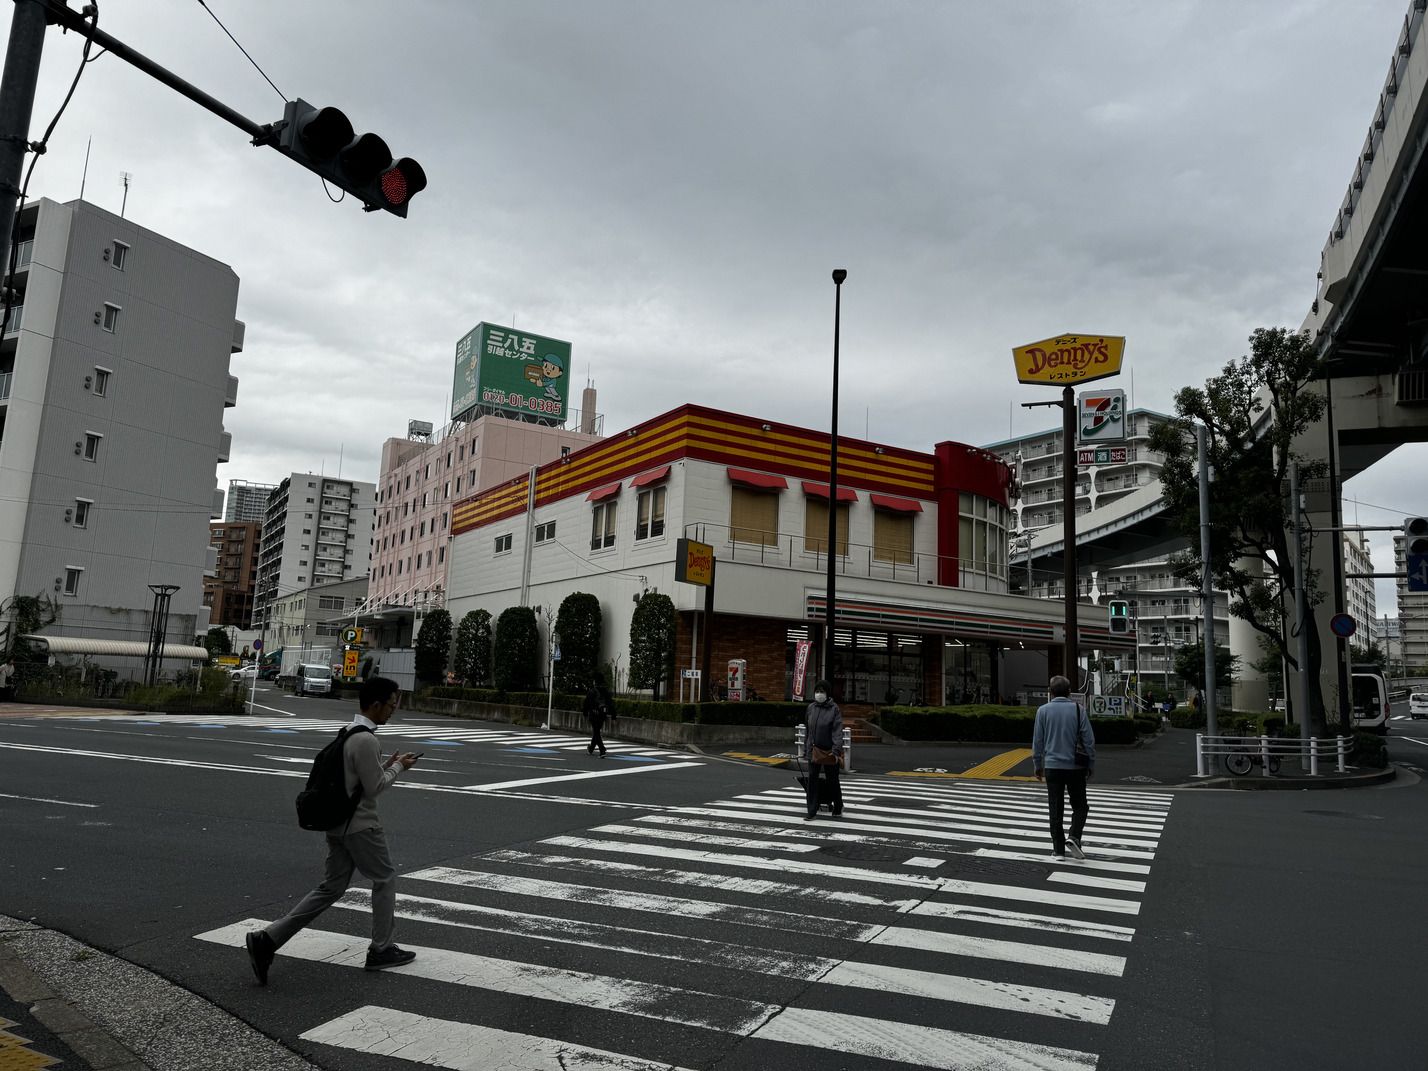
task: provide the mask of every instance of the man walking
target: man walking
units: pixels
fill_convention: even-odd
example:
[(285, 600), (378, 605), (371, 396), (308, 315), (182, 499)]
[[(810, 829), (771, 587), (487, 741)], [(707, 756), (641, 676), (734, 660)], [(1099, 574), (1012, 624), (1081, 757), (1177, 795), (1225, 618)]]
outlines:
[(359, 693), (359, 712), (348, 729), (343, 748), (346, 790), (350, 797), (360, 795), (350, 820), (325, 832), (327, 856), (324, 880), (281, 919), (246, 935), (246, 950), (259, 985), (266, 985), (269, 968), (278, 949), (346, 893), (356, 869), (372, 882), (372, 937), (364, 969), (374, 971), (412, 962), (416, 954), (393, 944), (396, 872), (377, 813), (376, 797), (416, 762), (417, 755), (397, 752), (383, 761), (375, 732), (392, 718), (400, 701), (400, 687), (394, 680), (374, 676), (362, 683)]
[[(1047, 785), (1050, 830), (1055, 858), (1064, 859), (1068, 853), (1075, 859), (1085, 859), (1080, 841), (1089, 811), (1086, 794), (1086, 781), (1094, 774), (1095, 746), (1089, 719), (1069, 697), (1071, 684), (1067, 676), (1052, 676), (1049, 683), (1050, 701), (1039, 707), (1035, 717), (1032, 756), (1036, 778)], [(1064, 797), (1069, 792), (1073, 812), (1070, 833), (1066, 834), (1063, 827)]]

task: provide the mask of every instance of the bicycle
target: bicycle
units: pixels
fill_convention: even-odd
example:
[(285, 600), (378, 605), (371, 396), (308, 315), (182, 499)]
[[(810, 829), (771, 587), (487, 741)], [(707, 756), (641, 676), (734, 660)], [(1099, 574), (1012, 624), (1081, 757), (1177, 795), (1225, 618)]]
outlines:
[[(1225, 767), (1231, 775), (1242, 776), (1248, 774), (1254, 766), (1263, 766), (1264, 759), (1259, 750), (1241, 746), (1237, 746), (1224, 756)], [(1271, 754), (1268, 760), (1270, 774), (1278, 774), (1281, 764), (1278, 756)]]

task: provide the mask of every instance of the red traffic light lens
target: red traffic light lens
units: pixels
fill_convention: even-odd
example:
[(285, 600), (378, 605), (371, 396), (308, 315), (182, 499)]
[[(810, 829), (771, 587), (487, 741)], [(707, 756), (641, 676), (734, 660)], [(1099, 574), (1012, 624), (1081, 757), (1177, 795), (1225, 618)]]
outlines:
[(379, 185), (383, 196), (389, 205), (398, 205), (403, 204), (426, 187), (427, 183), (424, 171), (417, 162), (409, 158), (401, 158), (379, 176)]
[(380, 186), (382, 194), (388, 204), (400, 204), (405, 202), (408, 196), (408, 187), (406, 176), (397, 168), (392, 168), (382, 173), (380, 180)]

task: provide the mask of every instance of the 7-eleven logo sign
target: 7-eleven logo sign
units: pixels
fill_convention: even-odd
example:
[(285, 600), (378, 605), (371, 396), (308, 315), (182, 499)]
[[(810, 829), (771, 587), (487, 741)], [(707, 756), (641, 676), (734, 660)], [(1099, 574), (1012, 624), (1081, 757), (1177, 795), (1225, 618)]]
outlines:
[(1125, 414), (1125, 392), (1119, 389), (1084, 392), (1078, 396), (1077, 408), (1078, 420), (1078, 443), (1091, 445), (1112, 442), (1124, 442), (1127, 437)]

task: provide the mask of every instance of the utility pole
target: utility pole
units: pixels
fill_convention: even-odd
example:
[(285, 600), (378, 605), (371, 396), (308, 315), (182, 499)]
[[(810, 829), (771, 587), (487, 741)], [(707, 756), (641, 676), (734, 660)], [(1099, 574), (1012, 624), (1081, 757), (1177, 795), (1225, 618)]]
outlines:
[(1311, 719), (1308, 661), (1308, 638), (1306, 628), (1307, 601), (1305, 592), (1303, 550), (1301, 534), (1302, 515), (1299, 490), (1299, 470), (1297, 461), (1290, 461), (1290, 506), (1292, 513), (1292, 537), (1295, 542), (1291, 552), (1293, 558), (1295, 594), (1295, 625), (1298, 636), (1298, 653), (1300, 685), (1300, 736), (1307, 752), (1312, 731)]
[(47, 21), (45, 7), (39, 0), (15, 0), (3, 77), (0, 75), (0, 267), (7, 273), (25, 155), (29, 147), (28, 137)]
[(1207, 427), (1201, 423), (1196, 425), (1196, 433), (1199, 475), (1199, 496), (1201, 539), (1202, 580), (1201, 589), (1203, 625), (1203, 660), (1205, 680), (1201, 704), (1206, 717), (1206, 737), (1217, 737), (1215, 652), (1214, 647), (1214, 599), (1210, 561), (1211, 555), (1211, 538), (1209, 493), (1210, 475), (1208, 462)]

